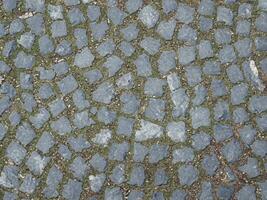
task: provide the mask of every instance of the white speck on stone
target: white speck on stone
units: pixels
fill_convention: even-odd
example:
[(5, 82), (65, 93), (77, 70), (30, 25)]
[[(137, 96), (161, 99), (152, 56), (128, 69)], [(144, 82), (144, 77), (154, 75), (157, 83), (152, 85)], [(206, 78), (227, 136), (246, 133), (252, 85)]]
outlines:
[(256, 64), (254, 60), (250, 60), (249, 66), (253, 76), (252, 78), (256, 83), (258, 87), (257, 88), (261, 91), (263, 91), (265, 88), (265, 86), (262, 82), (259, 77), (258, 68), (257, 70)]
[(136, 131), (135, 138), (136, 141), (144, 141), (149, 139), (158, 138), (162, 136), (163, 134), (163, 128), (160, 126), (151, 122), (143, 120), (141, 120), (141, 129)]

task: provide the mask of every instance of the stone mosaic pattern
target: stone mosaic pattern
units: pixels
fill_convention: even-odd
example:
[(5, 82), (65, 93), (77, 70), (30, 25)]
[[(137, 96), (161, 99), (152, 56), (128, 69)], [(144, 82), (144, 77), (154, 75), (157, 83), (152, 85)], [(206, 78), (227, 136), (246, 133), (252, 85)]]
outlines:
[(193, 199), (207, 200), (216, 199), (233, 199), (242, 200), (267, 199), (267, 142), (266, 138), (267, 124), (267, 0), (187, 0), (183, 1), (169, 0), (25, 0), (2, 0), (0, 11), (0, 147), (1, 151), (0, 172), (0, 198), (5, 200), (24, 199), (113, 200), (168, 199), (172, 200)]

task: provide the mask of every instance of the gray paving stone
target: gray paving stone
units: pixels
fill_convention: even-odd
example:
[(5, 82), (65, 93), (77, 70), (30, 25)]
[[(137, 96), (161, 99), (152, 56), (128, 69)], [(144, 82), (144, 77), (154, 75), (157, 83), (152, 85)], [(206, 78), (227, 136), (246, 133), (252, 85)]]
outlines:
[(149, 150), (149, 154), (148, 161), (150, 163), (157, 163), (162, 160), (168, 156), (169, 146), (164, 144), (155, 144), (151, 146)]
[(14, 141), (12, 141), (8, 146), (6, 150), (6, 156), (13, 161), (16, 165), (20, 165), (22, 161), (26, 155), (27, 152), (25, 148), (18, 143)]
[(127, 142), (123, 142), (121, 143), (113, 143), (110, 148), (109, 151), (109, 160), (113, 160), (122, 161), (124, 160), (129, 150), (129, 144)]
[(58, 149), (58, 152), (61, 156), (62, 157), (66, 160), (70, 160), (71, 158), (72, 153), (71, 152), (66, 145), (63, 145), (61, 143)]
[(163, 88), (166, 84), (166, 81), (162, 79), (154, 78), (148, 78), (146, 82), (145, 81), (144, 92), (145, 94), (152, 97), (155, 96), (153, 97), (158, 97), (162, 96), (164, 91), (163, 92)]
[(238, 11), (238, 16), (245, 18), (250, 18), (251, 16), (252, 8), (251, 4), (247, 3), (243, 3), (239, 6)]
[(232, 31), (228, 28), (222, 28), (220, 29), (216, 29), (215, 32), (215, 41), (219, 44), (229, 44), (231, 41), (233, 32), (232, 34)]
[(127, 114), (136, 114), (136, 112), (137, 112), (140, 105), (140, 99), (139, 101), (138, 97), (131, 93), (123, 93), (120, 97), (120, 99), (123, 104), (121, 109), (122, 111), (123, 112)]
[(111, 83), (107, 81), (100, 84), (96, 90), (92, 93), (92, 96), (93, 100), (98, 102), (106, 104), (110, 104), (115, 94), (114, 88), (112, 84)]
[(160, 99), (152, 99), (152, 97), (149, 101), (148, 105), (145, 111), (145, 115), (146, 117), (152, 119), (150, 120), (155, 120), (162, 121), (164, 119), (165, 113), (165, 101)]
[(38, 96), (42, 99), (47, 99), (53, 96), (54, 94), (54, 93), (50, 84), (46, 83), (45, 83), (40, 86)]
[(79, 8), (75, 7), (74, 7), (72, 8), (68, 11), (68, 12), (67, 16), (70, 22), (73, 26), (78, 25), (84, 22), (85, 22), (85, 18), (83, 14)]
[(240, 69), (237, 65), (230, 65), (226, 70), (229, 80), (233, 83), (237, 83), (241, 81), (243, 81), (244, 78), (242, 73)]
[(123, 200), (123, 194), (122, 190), (118, 187), (112, 187), (114, 188), (109, 187), (105, 189), (104, 198), (104, 200)]
[(222, 151), (223, 156), (225, 157), (227, 161), (231, 163), (236, 161), (239, 160), (239, 159), (242, 154), (242, 150), (240, 145), (238, 141), (234, 139), (232, 139), (223, 146)]
[(192, 185), (196, 180), (197, 182), (199, 172), (198, 171), (194, 166), (190, 165), (182, 165), (179, 169), (178, 171), (178, 175), (180, 184), (184, 185), (188, 185), (188, 186)]
[(205, 149), (210, 143), (211, 141), (211, 136), (204, 132), (199, 132), (195, 134), (192, 137), (192, 147), (198, 151), (201, 150)]
[(233, 119), (235, 123), (239, 124), (243, 124), (248, 121), (249, 121), (249, 115), (246, 110), (242, 107), (237, 107), (233, 112)]
[(45, 123), (49, 120), (50, 116), (49, 112), (44, 108), (40, 108), (36, 114), (29, 117), (29, 120), (33, 126), (37, 129), (39, 129), (43, 127)]
[(157, 62), (158, 64), (158, 70), (163, 74), (165, 74), (172, 69), (175, 68), (176, 64), (176, 53), (173, 51), (163, 51), (160, 56)]
[(98, 70), (98, 69), (95, 69), (88, 71), (84, 73), (84, 76), (87, 82), (90, 82), (88, 83), (92, 84), (100, 80), (103, 76), (101, 72), (101, 71)]
[(14, 58), (14, 63), (17, 68), (31, 69), (35, 63), (35, 58), (34, 56), (30, 54), (26, 54), (25, 52), (21, 51), (17, 54), (17, 55), (15, 59)]
[(226, 140), (227, 139), (228, 139), (233, 136), (233, 132), (232, 127), (228, 125), (218, 124), (216, 125), (215, 125), (213, 129), (214, 133), (214, 135), (216, 142), (222, 142)]
[(111, 55), (115, 49), (116, 45), (113, 40), (114, 39), (108, 39), (102, 43), (98, 46), (96, 50), (97, 50), (98, 53), (102, 56)]
[(216, 192), (217, 195), (219, 199), (224, 199), (222, 200), (226, 199), (224, 200), (231, 199), (233, 197), (234, 193), (234, 188), (230, 185), (220, 185)]
[(92, 21), (94, 21), (98, 20), (101, 14), (99, 6), (93, 5), (89, 5), (87, 9), (87, 14), (88, 18)]
[(185, 65), (189, 64), (194, 61), (195, 61), (196, 55), (196, 50), (195, 46), (183, 46), (178, 49), (178, 55), (179, 63), (183, 65)]
[(30, 174), (27, 174), (24, 179), (19, 189), (20, 191), (28, 194), (32, 194), (35, 190), (39, 183), (39, 180), (34, 177)]
[(151, 75), (152, 73), (152, 69), (149, 58), (146, 54), (143, 54), (139, 56), (138, 57), (134, 62), (134, 63), (136, 67), (138, 76), (142, 76), (146, 77)]
[(169, 178), (166, 172), (163, 168), (158, 168), (155, 173), (154, 176), (154, 185), (157, 186), (163, 185), (167, 184)]
[(246, 163), (238, 168), (238, 169), (244, 173), (246, 173), (246, 174), (249, 178), (253, 178), (259, 176), (260, 174), (260, 170), (258, 166), (258, 162), (257, 159), (253, 158), (248, 158)]
[(44, 132), (38, 141), (36, 145), (37, 149), (38, 149), (44, 153), (48, 153), (51, 147), (52, 148), (54, 146), (55, 142), (53, 136), (50, 134), (52, 133)]
[(75, 55), (74, 61), (74, 65), (78, 66), (80, 68), (90, 67), (92, 64), (94, 60), (95, 56), (91, 53), (90, 49), (86, 47), (87, 48), (82, 49), (81, 52), (80, 52)]
[(53, 68), (57, 76), (60, 76), (66, 74), (69, 70), (69, 65), (65, 62), (63, 61), (58, 63), (54, 65), (53, 64)]
[(211, 44), (209, 40), (201, 40), (199, 46), (198, 45), (199, 55), (200, 59), (203, 59), (213, 57), (213, 49)]
[(199, 197), (200, 200), (212, 200), (213, 198), (212, 190), (212, 186), (211, 182), (204, 181), (201, 186), (201, 191)]
[(195, 9), (187, 5), (188, 4), (179, 3), (177, 8), (176, 17), (176, 18), (179, 22), (187, 24), (191, 23), (194, 19), (195, 11)]
[(235, 47), (238, 53), (238, 56), (241, 57), (249, 57), (251, 55), (252, 49), (252, 43), (250, 39), (246, 38), (245, 39), (239, 40), (234, 44)]
[(207, 108), (201, 107), (197, 107), (193, 109), (190, 112), (191, 117), (192, 121), (192, 125), (194, 129), (196, 129), (202, 126), (209, 126), (210, 124), (210, 112)]
[(198, 66), (191, 66), (187, 67), (185, 71), (185, 75), (187, 79), (187, 81), (189, 85), (190, 86), (194, 86), (201, 82), (202, 80), (202, 75), (201, 68)]
[(102, 122), (106, 125), (110, 124), (114, 122), (116, 118), (116, 112), (111, 110), (106, 107), (102, 107), (98, 110), (97, 115), (97, 117), (98, 121)]
[(102, 173), (103, 174), (98, 174), (94, 176), (95, 175), (90, 175), (89, 177), (90, 187), (93, 192), (99, 192), (101, 189), (106, 179), (106, 175)]
[(203, 32), (207, 32), (212, 29), (213, 25), (213, 23), (212, 19), (205, 17), (201, 16), (199, 17), (199, 21), (200, 31)]
[(151, 55), (155, 55), (158, 52), (161, 45), (160, 40), (158, 39), (156, 39), (152, 37), (144, 37), (144, 39), (140, 42), (140, 46), (147, 52)]
[(209, 155), (205, 155), (203, 159), (201, 164), (203, 169), (204, 169), (206, 174), (210, 176), (213, 176), (218, 168), (219, 168), (219, 163), (220, 165), (219, 161), (214, 153), (213, 153)]
[(59, 99), (57, 99), (53, 101), (49, 104), (50, 112), (51, 112), (53, 117), (56, 117), (57, 116), (65, 110), (66, 106), (63, 100)]
[(33, 152), (32, 152), (26, 163), (27, 166), (30, 171), (35, 175), (41, 175), (43, 172), (46, 166), (50, 160), (52, 158), (48, 157), (42, 156), (38, 153), (35, 151)]
[(113, 183), (117, 184), (121, 184), (126, 181), (125, 174), (125, 165), (123, 164), (119, 164), (117, 165), (113, 168), (112, 173), (109, 178), (110, 178)]
[(25, 29), (25, 26), (22, 20), (20, 19), (14, 19), (10, 24), (9, 29), (9, 33), (11, 34), (15, 34), (21, 32)]
[(180, 148), (173, 151), (173, 156), (172, 154), (173, 158), (172, 163), (186, 162), (187, 163), (191, 161), (193, 161), (194, 157), (194, 152), (192, 148), (188, 147), (183, 147), (185, 148)]
[(40, 37), (38, 41), (39, 45), (39, 50), (42, 55), (45, 55), (53, 52), (55, 47), (54, 46), (53, 42), (49, 37), (48, 35), (44, 35)]
[(218, 22), (222, 22), (226, 24), (224, 25), (232, 25), (233, 21), (233, 17), (234, 17), (233, 13), (230, 9), (223, 6), (219, 6), (217, 9), (217, 20)]
[(216, 121), (220, 121), (229, 120), (231, 116), (229, 109), (229, 105), (228, 102), (227, 102), (223, 100), (218, 100), (216, 104), (215, 103), (214, 112), (214, 118)]
[(92, 23), (91, 22), (90, 27), (92, 31), (92, 35), (95, 40), (100, 41), (101, 41), (106, 34), (106, 32), (109, 28), (106, 22), (104, 21), (97, 23)]
[(17, 195), (17, 194), (10, 192), (5, 192), (3, 198), (3, 200), (16, 200), (18, 198)]
[(169, 122), (166, 129), (167, 129), (167, 135), (172, 141), (177, 142), (185, 142), (187, 138), (186, 129), (185, 123), (182, 121), (176, 122), (172, 121), (174, 122)]
[(259, 113), (263, 112), (267, 110), (267, 97), (265, 96), (252, 96), (249, 101), (249, 105), (248, 107), (251, 112), (255, 113)]
[(220, 79), (215, 79), (215, 78), (211, 81), (211, 85), (212, 95), (215, 97), (225, 96), (228, 92), (228, 90), (227, 86), (226, 86), (224, 81)]
[(141, 120), (141, 127), (138, 131), (137, 129), (135, 135), (135, 140), (138, 141), (143, 141), (155, 138), (158, 138), (162, 136), (163, 134), (163, 128), (160, 126), (151, 122), (143, 120)]
[(129, 195), (128, 198), (129, 200), (142, 199), (144, 198), (144, 192), (143, 192), (136, 190), (132, 190)]
[(256, 200), (256, 193), (255, 189), (256, 190), (254, 186), (246, 185), (242, 187), (237, 194), (237, 196), (236, 194), (238, 200), (248, 200), (248, 199), (252, 200)]
[(27, 32), (23, 34), (22, 34), (18, 40), (17, 38), (17, 43), (21, 45), (22, 46), (27, 49), (31, 49), (32, 46), (34, 42), (35, 38), (34, 34), (30, 33), (32, 32)]
[(74, 176), (76, 178), (82, 181), (83, 179), (86, 175), (88, 171), (88, 167), (84, 159), (80, 156), (79, 156), (75, 158), (72, 162), (69, 167), (70, 170)]
[(70, 200), (79, 200), (80, 198), (80, 196), (82, 192), (82, 183), (78, 181), (70, 179), (69, 179), (67, 183), (63, 186), (63, 190), (62, 194), (65, 199)]
[(3, 140), (5, 137), (7, 133), (8, 128), (7, 127), (7, 126), (2, 123), (0, 123), (0, 140)]
[(35, 132), (29, 124), (30, 123), (24, 122), (23, 121), (22, 125), (18, 126), (17, 130), (16, 131), (16, 139), (20, 141), (23, 145), (28, 145), (36, 136)]
[(19, 171), (19, 168), (15, 166), (11, 165), (5, 165), (2, 170), (1, 172), (0, 181), (0, 185), (5, 188), (18, 188), (20, 183), (18, 175)]
[(249, 22), (246, 20), (241, 20), (237, 22), (236, 31), (236, 33), (240, 35), (245, 36), (249, 35), (249, 34), (251, 30), (251, 26), (250, 22)]
[(128, 57), (132, 55), (135, 51), (135, 49), (130, 43), (123, 41), (120, 43), (119, 49), (123, 52), (126, 57)]
[(121, 135), (130, 137), (132, 133), (133, 130), (134, 120), (135, 119), (123, 117), (119, 117), (118, 120), (118, 124), (117, 131), (116, 131), (118, 135)]
[(134, 165), (131, 171), (129, 182), (130, 185), (142, 186), (144, 184), (145, 178), (145, 171), (143, 166), (141, 165), (136, 165), (135, 167)]
[(61, 81), (57, 82), (57, 84), (60, 90), (63, 95), (66, 95), (74, 91), (78, 86), (78, 84), (76, 80), (72, 75), (67, 75), (69, 76), (64, 77)]
[(143, 4), (143, 0), (127, 0), (125, 6), (126, 6), (126, 10), (129, 11), (127, 12), (131, 14), (135, 12), (141, 8)]
[(111, 56), (109, 57), (108, 57), (106, 61), (103, 65), (103, 67), (107, 68), (109, 76), (110, 77), (115, 75), (122, 67), (124, 63), (124, 61), (117, 56)]
[(178, 32), (177, 37), (177, 39), (182, 41), (186, 43), (187, 44), (195, 44), (198, 37), (196, 36), (198, 36), (197, 31), (190, 26), (190, 25), (185, 24), (183, 25), (182, 25)]
[(91, 145), (85, 138), (80, 135), (76, 137), (72, 137), (72, 135), (69, 139), (68, 137), (68, 142), (71, 148), (76, 152), (81, 152), (85, 149), (87, 149), (91, 147)]
[(256, 37), (254, 41), (256, 48), (257, 51), (267, 51), (267, 38), (265, 37)]
[(107, 165), (107, 162), (105, 158), (98, 153), (94, 154), (96, 155), (93, 155), (89, 162), (92, 167), (99, 172), (104, 172), (105, 169)]
[(143, 162), (145, 158), (145, 157), (148, 153), (148, 148), (145, 146), (139, 143), (134, 143), (133, 156), (133, 160), (136, 162)]
[(108, 129), (101, 129), (99, 133), (97, 134), (96, 135), (92, 140), (94, 143), (99, 145), (105, 147), (107, 146), (109, 142), (112, 137), (112, 131)]
[(231, 63), (235, 61), (236, 59), (236, 54), (233, 47), (230, 45), (225, 45), (219, 52), (219, 56), (218, 54), (219, 59), (222, 64), (229, 63)]
[(170, 200), (174, 200), (178, 199), (181, 200), (179, 199), (184, 200), (185, 200), (187, 195), (187, 193), (183, 190), (177, 189), (173, 191), (171, 195)]
[(10, 66), (3, 61), (0, 61), (0, 72), (3, 73), (9, 73), (11, 69)]
[(11, 115), (10, 113), (8, 120), (9, 118), (10, 123), (12, 126), (16, 126), (20, 123), (21, 119), (21, 116), (18, 112), (14, 111), (12, 113), (11, 111)]
[(151, 28), (154, 27), (159, 19), (159, 13), (152, 5), (148, 5), (144, 7), (143, 7), (139, 14), (138, 13), (138, 17), (147, 28)]
[(56, 47), (55, 51), (58, 55), (62, 56), (66, 56), (71, 54), (72, 52), (71, 42), (66, 40), (62, 40)]
[(63, 19), (63, 13), (62, 15), (63, 9), (61, 5), (55, 5), (49, 4), (47, 7), (48, 13), (51, 18), (51, 19), (55, 20), (59, 19)]
[(51, 122), (50, 125), (50, 126), (52, 130), (60, 135), (66, 135), (64, 134), (69, 133), (73, 130), (72, 129), (70, 122), (68, 118), (64, 116), (60, 117), (60, 118), (56, 120)]
[(166, 40), (171, 40), (173, 36), (176, 25), (176, 23), (175, 19), (172, 19), (168, 21), (161, 21), (158, 26), (157, 29), (158, 34), (163, 38)]
[(31, 32), (37, 35), (41, 35), (45, 32), (44, 19), (43, 15), (41, 14), (36, 14), (26, 19), (26, 22), (28, 26), (31, 30)]
[(84, 111), (75, 113), (74, 116), (73, 123), (78, 129), (82, 129), (86, 127), (91, 126), (93, 124), (95, 124), (94, 120), (89, 117), (89, 114), (87, 110)]
[(215, 5), (213, 1), (209, 0), (201, 0), (198, 8), (198, 12), (202, 15), (212, 16), (214, 13), (215, 9)]
[(251, 148), (254, 154), (258, 156), (262, 157), (266, 156), (267, 152), (267, 144), (266, 146), (267, 142), (264, 140), (255, 140), (251, 146)]

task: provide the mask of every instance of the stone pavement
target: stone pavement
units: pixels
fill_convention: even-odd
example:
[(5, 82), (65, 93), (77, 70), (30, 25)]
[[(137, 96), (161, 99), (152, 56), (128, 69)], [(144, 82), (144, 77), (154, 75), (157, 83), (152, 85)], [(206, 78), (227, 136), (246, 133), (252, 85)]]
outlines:
[(267, 11), (267, 0), (166, 0), (1, 0), (0, 5), (0, 166), (0, 198), (6, 200), (22, 199), (113, 200), (147, 200), (220, 199), (224, 200), (233, 199), (242, 200), (267, 199)]

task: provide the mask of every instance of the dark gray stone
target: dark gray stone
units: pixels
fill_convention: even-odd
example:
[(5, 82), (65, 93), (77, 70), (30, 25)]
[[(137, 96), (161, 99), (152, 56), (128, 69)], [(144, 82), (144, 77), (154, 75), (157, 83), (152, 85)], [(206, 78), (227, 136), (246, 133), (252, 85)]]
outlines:
[(194, 8), (187, 5), (188, 4), (179, 3), (177, 8), (176, 17), (177, 20), (182, 23), (188, 24), (192, 22), (194, 20), (195, 10)]
[(216, 124), (218, 125), (215, 125), (213, 129), (214, 133), (214, 135), (216, 142), (222, 142), (227, 139), (233, 136), (233, 131), (231, 126), (220, 124)]
[(113, 168), (112, 173), (109, 178), (110, 178), (113, 183), (117, 184), (121, 184), (126, 181), (125, 174), (125, 165), (123, 164), (119, 164), (117, 165)]

